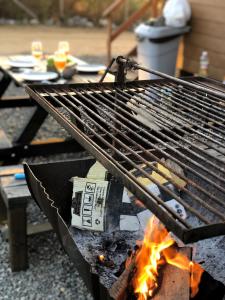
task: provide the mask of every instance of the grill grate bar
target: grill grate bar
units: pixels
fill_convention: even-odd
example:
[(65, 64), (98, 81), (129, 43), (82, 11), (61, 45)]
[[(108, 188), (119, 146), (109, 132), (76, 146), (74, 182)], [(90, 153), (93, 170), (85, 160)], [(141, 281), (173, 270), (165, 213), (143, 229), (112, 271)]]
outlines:
[[(224, 123), (225, 109), (223, 105), (225, 97), (223, 86), (216, 89), (211, 84), (216, 87), (216, 83), (201, 79), (197, 84), (202, 88), (197, 88), (191, 77), (187, 85), (175, 80), (160, 80), (119, 83), (105, 83), (91, 84), (31, 86), (27, 88), (29, 94), (61, 124), (85, 148), (91, 153), (115, 176), (120, 178), (128, 189), (139, 199), (171, 230), (185, 242), (191, 242), (225, 233), (225, 138)], [(162, 194), (168, 199), (174, 199), (184, 207), (188, 217), (184, 219), (163, 201)], [(161, 194), (155, 194), (139, 180), (144, 177), (157, 186)]]
[[(162, 137), (167, 139), (170, 141), (171, 141), (178, 146), (182, 148), (191, 154), (192, 154), (199, 158), (204, 160), (204, 162), (209, 164), (225, 174), (225, 170), (220, 168), (219, 166), (215, 166), (211, 161), (205, 162), (205, 161), (204, 157), (202, 157), (195, 152), (194, 152), (187, 148), (181, 145), (173, 139), (172, 139), (168, 136), (165, 135), (161, 132), (157, 133)], [(208, 172), (213, 176), (225, 183), (225, 179), (223, 178), (218, 177), (217, 175), (209, 171), (203, 166), (198, 164), (194, 161), (192, 160), (191, 162), (201, 169), (202, 169), (207, 172)], [(187, 157), (183, 155), (172, 147), (171, 148), (168, 144), (162, 143), (164, 142), (159, 139), (158, 139), (154, 136), (150, 136), (153, 138), (158, 142), (162, 144), (172, 150), (176, 151), (176, 155), (177, 154), (181, 156), (185, 159), (187, 160)], [(123, 95), (122, 97), (128, 101), (129, 101), (130, 98), (128, 98), (127, 95), (131, 96), (125, 92), (121, 92), (126, 95), (125, 98)], [(169, 130), (161, 125), (160, 125), (161, 127), (169, 132)], [(223, 192), (225, 192), (225, 189), (221, 188), (223, 187), (219, 187), (217, 188), (222, 189)], [(178, 136), (176, 136), (180, 139), (182, 139), (182, 137)], [(166, 122), (165, 117), (164, 119), (161, 119)], [(174, 133), (173, 131), (173, 135), (177, 135)], [(197, 149), (200, 150), (201, 152), (201, 149)], [(213, 184), (212, 181), (211, 184)], [(119, 100), (114, 100), (117, 101)], [(222, 153), (224, 154), (223, 151)], [(143, 101), (142, 103), (144, 103)], [(158, 115), (157, 117), (159, 117)], [(148, 135), (150, 135), (149, 133)], [(157, 114), (157, 111), (156, 112)]]
[[(141, 101), (139, 98), (140, 103), (141, 103), (149, 107), (157, 114), (157, 118), (158, 118), (168, 125), (171, 124), (165, 118), (165, 116), (160, 117), (160, 110), (156, 109), (161, 107), (157, 105), (153, 107), (146, 103), (146, 99), (144, 98), (145, 101)], [(223, 164), (223, 161), (218, 157), (211, 157), (213, 156), (195, 145), (192, 145), (192, 147), (203, 152), (206, 156), (207, 155), (221, 163), (222, 162)], [(207, 143), (202, 140), (201, 139), (201, 144), (208, 146), (215, 150), (222, 155), (225, 155), (225, 152), (221, 151), (220, 150), (220, 149), (214, 147)], [(183, 124), (178, 122), (174, 119), (168, 115), (168, 117), (167, 115), (168, 120), (172, 120), (176, 125), (183, 125)], [(176, 126), (176, 130), (182, 132), (183, 134), (187, 134), (188, 132), (181, 128), (177, 127)], [(133, 115), (128, 113), (126, 110), (121, 109), (121, 107), (119, 107), (120, 110), (134, 119)], [(102, 94), (106, 95), (115, 101), (114, 97), (110, 94), (105, 93), (107, 92), (102, 91)], [(174, 132), (172, 133), (175, 135), (180, 139), (182, 139), (185, 143), (189, 142), (183, 138), (183, 137), (179, 135), (179, 136)], [(120, 105), (125, 107), (126, 109), (126, 105), (121, 101), (117, 99), (115, 100), (120, 103)], [(193, 133), (196, 133), (196, 131), (190, 127), (190, 128), (187, 129)], [(161, 127), (165, 130), (169, 131), (167, 127), (161, 125), (160, 123), (160, 127)], [(121, 96), (122, 98), (127, 100), (128, 102), (128, 98)], [(165, 110), (166, 114), (170, 110)], [(200, 135), (206, 138), (208, 137), (204, 135)], [(215, 140), (211, 139), (212, 143)], [(131, 96), (129, 93), (129, 100)], [(110, 92), (113, 92), (112, 88)], [(137, 97), (141, 97), (141, 94), (140, 96)]]
[[(204, 119), (203, 124), (205, 124), (209, 127), (220, 132), (220, 133), (224, 135), (224, 131), (211, 125), (209, 122), (213, 122), (214, 123), (222, 127), (224, 127), (224, 125), (218, 122), (216, 119), (222, 120), (224, 123), (224, 120), (210, 113), (204, 112), (202, 109), (202, 113), (199, 113), (199, 109), (200, 110), (196, 105), (194, 105), (187, 103), (180, 98), (175, 96), (172, 94), (170, 94), (166, 99), (167, 99), (167, 101), (173, 103), (171, 104), (176, 104), (176, 106), (180, 107), (178, 111), (184, 113), (182, 109), (184, 109), (188, 112), (185, 112), (185, 115), (189, 115), (189, 111), (191, 113), (194, 120), (199, 122), (198, 116), (199, 117), (201, 118), (200, 121), (203, 117)], [(155, 84), (151, 87), (158, 92), (160, 92), (160, 90), (155, 88)], [(215, 117), (213, 119), (207, 116), (207, 114)], [(219, 137), (224, 140), (225, 140), (225, 138)], [(162, 103), (161, 99), (160, 101), (159, 99), (158, 101)], [(151, 90), (149, 89), (145, 89), (149, 91)], [(206, 119), (208, 122), (209, 123), (206, 123)], [(196, 115), (196, 117), (193, 116), (194, 115)]]
[[(223, 162), (220, 158), (216, 157), (214, 157), (203, 149), (197, 146), (192, 143), (187, 139), (186, 139), (180, 135), (179, 135), (175, 132), (173, 132), (173, 135), (182, 141), (186, 143), (184, 144), (189, 144), (192, 148), (203, 153), (208, 156), (212, 159), (212, 158), (216, 160), (221, 163), (222, 162)], [(170, 122), (169, 120), (175, 120), (168, 116), (167, 120), (166, 121), (165, 116), (162, 115), (161, 117), (160, 112), (157, 108), (153, 107), (151, 109), (155, 112), (153, 113), (157, 113), (157, 119), (162, 121), (169, 126)], [(176, 130), (184, 134), (184, 135), (188, 134), (188, 131), (190, 131), (193, 133), (195, 133), (194, 129), (190, 128), (189, 127), (187, 132), (182, 128), (185, 128), (184, 126), (181, 128), (176, 127)], [(171, 133), (170, 129), (168, 129), (168, 127), (162, 125), (162, 123), (161, 122), (160, 126), (163, 130), (169, 133)], [(199, 158), (205, 160), (205, 158), (200, 156), (196, 153), (192, 151), (193, 154)], [(218, 148), (215, 148), (215, 150), (219, 153), (223, 155), (225, 155), (225, 153), (218, 150)], [(203, 141), (201, 141), (201, 144), (209, 146), (211, 145)], [(224, 170), (217, 166), (214, 166), (214, 167), (223, 172)], [(165, 137), (165, 134), (160, 133), (161, 135)], [(182, 125), (182, 123), (177, 123), (178, 125)], [(209, 161), (208, 163), (211, 164), (213, 164)], [(197, 138), (196, 140), (199, 142), (199, 141)], [(192, 139), (195, 139), (193, 136)], [(191, 152), (190, 149), (189, 152)]]
[[(210, 100), (212, 100), (206, 95), (202, 95), (203, 100), (202, 100), (198, 97), (190, 95), (190, 90), (189, 93), (182, 91), (187, 89), (183, 88), (179, 88), (179, 90), (178, 90), (172, 85), (166, 85), (164, 86), (169, 88), (175, 94), (178, 99), (179, 97), (180, 102), (185, 104), (196, 109), (202, 114), (211, 116), (219, 121), (224, 122), (221, 124), (220, 122), (220, 126), (225, 127), (224, 124), (225, 110), (222, 109), (218, 107), (218, 101), (215, 106)], [(153, 85), (159, 88), (160, 88), (160, 86), (156, 84)], [(189, 104), (188, 102), (187, 104), (187, 100), (191, 103)], [(203, 110), (204, 109), (207, 111), (203, 112)]]
[[(139, 133), (143, 133), (152, 139), (155, 138), (157, 142), (166, 148), (168, 148), (178, 154), (180, 153), (176, 149), (170, 148), (161, 140), (154, 137), (154, 135), (149, 132), (138, 126), (132, 121), (132, 122), (127, 119), (121, 114), (116, 111), (120, 111), (131, 119), (134, 119), (134, 116), (115, 104), (114, 103), (115, 110), (114, 110), (99, 100), (91, 94), (86, 92), (82, 89), (82, 93), (89, 96), (91, 100), (96, 102), (98, 104), (103, 106), (116, 115), (125, 122), (125, 123), (121, 123), (116, 118), (111, 117), (122, 126), (130, 131), (130, 128), (125, 125), (127, 122), (131, 126), (137, 129)], [(170, 168), (158, 158), (153, 154), (151, 152), (151, 155), (156, 161), (161, 163), (165, 167), (167, 168), (176, 175), (185, 181), (196, 187), (198, 189), (203, 193), (225, 208), (225, 203), (212, 195), (192, 181), (191, 181), (186, 177), (179, 174), (174, 170)], [(162, 149), (157, 147), (157, 149), (161, 154), (170, 159), (176, 163), (181, 167), (185, 169), (193, 172), (200, 177), (206, 181), (210, 184), (214, 185), (214, 182), (203, 176), (180, 161), (172, 156)], [(148, 140), (136, 132), (132, 132), (139, 140), (145, 142), (150, 148), (156, 147), (156, 145), (152, 143)], [(109, 104), (110, 104), (110, 100), (109, 100), (101, 94), (97, 94), (98, 96)], [(183, 146), (177, 143), (177, 144), (182, 150)], [(217, 179), (219, 179), (216, 174), (212, 173)], [(76, 95), (83, 95), (76, 91)], [(141, 151), (147, 150), (142, 147)], [(96, 95), (95, 91), (92, 93)], [(166, 135), (160, 134), (164, 137)], [(189, 149), (183, 148), (187, 151)], [(199, 147), (198, 150), (202, 150)], [(212, 165), (216, 168), (217, 166)], [(87, 90), (91, 91), (90, 89)], [(199, 158), (203, 159), (202, 157)], [(221, 186), (215, 186), (220, 187)]]
[[(167, 111), (170, 111), (172, 107), (173, 109), (176, 114), (181, 120), (186, 120), (184, 121), (188, 122), (188, 118), (192, 124), (192, 126), (196, 126), (202, 131), (206, 132), (211, 135), (212, 135), (212, 132), (208, 129), (207, 129), (202, 126), (206, 126), (210, 128), (212, 129), (210, 130), (215, 130), (219, 131), (219, 129), (218, 129), (210, 124), (211, 123), (206, 123), (204, 119), (203, 121), (201, 116), (201, 115), (197, 113), (195, 114), (198, 114), (198, 117), (196, 117), (192, 115), (190, 116), (190, 112), (192, 114), (193, 110), (191, 110), (183, 105), (179, 105), (179, 103), (176, 103), (176, 98), (175, 100), (169, 99), (163, 95), (162, 98), (169, 102), (171, 102), (171, 104), (166, 104), (163, 106), (168, 108)], [(222, 136), (214, 132), (213, 135), (224, 142), (225, 138)], [(146, 87), (146, 91), (151, 92), (155, 89), (153, 88), (151, 89), (147, 88)], [(224, 144), (220, 143), (222, 142), (216, 141), (218, 145), (222, 146)], [(173, 106), (174, 105), (182, 107), (181, 108), (175, 107), (174, 109)], [(162, 100), (156, 100), (160, 103), (162, 103)], [(212, 122), (214, 121), (212, 120), (208, 120)], [(157, 89), (156, 92), (159, 92)], [(185, 116), (185, 118), (183, 117), (181, 116)], [(223, 131), (220, 132), (223, 133)], [(197, 118), (200, 117), (201, 117), (201, 118)]]
[[(169, 189), (160, 184), (160, 188), (169, 194), (186, 208), (194, 214), (199, 217), (199, 219), (209, 224), (209, 222), (194, 210), (188, 205), (180, 198)], [(193, 199), (218, 216), (225, 222), (225, 216), (219, 212), (212, 207), (211, 207), (206, 203), (189, 191), (186, 188), (181, 189), (194, 198)], [(108, 133), (110, 137), (114, 139), (117, 143), (128, 151), (129, 151), (141, 161), (145, 164), (150, 166), (147, 160), (144, 159), (134, 151), (128, 147), (118, 139), (112, 136), (112, 134)], [(75, 101), (79, 105), (86, 109), (91, 115), (93, 115), (107, 125), (107, 122), (105, 121), (98, 115), (90, 109), (80, 101), (78, 99), (64, 91), (64, 93)], [(134, 145), (138, 149), (145, 151), (145, 148), (140, 146), (136, 142), (132, 141), (124, 134), (120, 131), (114, 126), (109, 123), (108, 126), (112, 128), (116, 132), (118, 133)], [(162, 172), (152, 165), (152, 169), (163, 177), (168, 180), (176, 186), (176, 183), (167, 176)], [(89, 118), (94, 124), (94, 125), (102, 130), (107, 134), (107, 131), (103, 128), (96, 122), (87, 114), (83, 112), (87, 118)], [(150, 179), (150, 180), (156, 184), (159, 184), (154, 178), (146, 173), (147, 172), (142, 171), (143, 175)], [(77, 107), (73, 102), (68, 100), (65, 96), (62, 96), (65, 101), (70, 105), (75, 108)], [(94, 104), (86, 96), (81, 95), (83, 99), (87, 100), (90, 104)], [(111, 116), (110, 118), (115, 120), (114, 121), (122, 126), (124, 124), (120, 123), (116, 119)], [(59, 97), (61, 95), (57, 91), (53, 90), (53, 92), (58, 94)], [(100, 106), (98, 109), (101, 110)], [(150, 153), (149, 157), (150, 156), (152, 158)]]
[[(184, 125), (181, 121), (194, 127), (208, 134), (208, 136), (205, 134), (201, 132), (194, 130), (191, 127), (187, 129), (194, 131), (192, 132), (195, 133), (203, 138), (203, 139), (208, 140), (213, 143), (223, 148), (224, 148), (224, 144), (216, 140), (211, 137), (212, 133), (212, 132), (196, 123), (191, 120), (187, 118), (185, 118), (178, 112), (171, 111), (171, 107), (168, 109), (155, 103), (153, 108), (151, 103), (146, 102), (146, 98), (148, 98), (151, 100), (156, 100), (148, 95), (149, 96), (144, 97), (143, 95), (139, 95), (135, 97), (139, 97), (143, 99), (138, 99), (139, 102), (154, 110), (154, 107), (160, 108), (159, 109), (163, 111), (170, 114), (167, 117), (180, 126)], [(223, 155), (225, 155), (225, 152), (220, 150), (221, 149), (217, 148), (211, 144), (207, 143), (205, 144), (217, 151)], [(164, 97), (164, 95), (161, 95), (162, 98), (166, 100), (167, 98)], [(215, 137), (222, 138), (216, 134), (213, 134), (217, 136)], [(201, 143), (205, 143), (204, 140), (201, 140)], [(151, 94), (152, 92), (154, 95), (154, 90), (151, 90)], [(150, 90), (146, 89), (149, 93)], [(156, 112), (159, 113), (159, 111)], [(174, 116), (174, 118), (171, 117)]]
[[(62, 102), (57, 98), (47, 91), (45, 89), (44, 92), (45, 93), (59, 104), (69, 113), (77, 120), (90, 130), (93, 134), (95, 136), (105, 144), (108, 148), (113, 150), (113, 152), (116, 152), (119, 156), (127, 161), (131, 166), (135, 168), (141, 173), (148, 178), (153, 181), (154, 180), (155, 181), (153, 177), (151, 176), (141, 168), (137, 166), (134, 162), (127, 157), (124, 154), (114, 147), (99, 134), (96, 133), (96, 131), (79, 117), (69, 108)], [(166, 205), (160, 198), (156, 196), (152, 193), (147, 190), (145, 186), (138, 182), (142, 187), (144, 189), (150, 194), (152, 198), (156, 200), (161, 205), (173, 215), (184, 225), (188, 228), (192, 227), (191, 226), (177, 214), (167, 206)], [(107, 135), (109, 135), (112, 139), (116, 140), (116, 138), (110, 133), (105, 130), (105, 129), (92, 119), (91, 119), (89, 115), (84, 112), (81, 112), (89, 119), (100, 129)], [(54, 93), (58, 95), (66, 101), (67, 103), (70, 102), (71, 106), (78, 111), (78, 114), (80, 112), (79, 108), (76, 106), (70, 101), (65, 96), (61, 95), (54, 90)], [(198, 211), (197, 213), (204, 223), (209, 224), (209, 222), (202, 216), (198, 214)], [(137, 154), (131, 149), (128, 150), (134, 154)], [(152, 169), (152, 165), (147, 161), (146, 162)], [(172, 193), (169, 189), (166, 189), (167, 192)], [(106, 155), (107, 151), (102, 150)], [(163, 189), (165, 187), (161, 185), (160, 185)], [(126, 170), (126, 174), (127, 173), (126, 169), (123, 169), (124, 171)], [(172, 194), (177, 197), (174, 193)], [(190, 209), (192, 209), (191, 206)]]
[[(118, 133), (125, 138), (135, 146), (141, 150), (146, 150), (140, 147), (136, 142), (132, 142), (129, 138), (115, 127), (109, 123), (109, 124), (105, 121), (98, 115), (85, 105), (79, 100), (75, 97), (69, 94), (64, 91), (66, 94), (76, 102), (76, 105), (65, 96), (61, 96), (70, 106), (76, 109), (78, 104), (83, 107), (90, 113), (82, 112), (86, 118), (90, 119), (93, 124), (102, 131), (107, 134), (118, 144), (128, 151), (129, 151), (138, 159), (143, 163), (152, 168), (155, 172), (159, 174), (163, 177), (176, 185), (177, 184), (162, 172), (152, 165), (145, 159), (144, 159), (134, 151), (122, 142), (111, 133), (101, 126), (94, 120), (90, 116), (90, 114), (97, 118), (113, 129)], [(150, 175), (142, 169), (139, 169), (143, 176), (149, 179), (156, 184), (160, 186), (160, 188), (172, 196), (176, 200), (181, 204), (188, 210), (198, 217), (200, 220), (207, 224), (210, 224), (210, 222), (190, 206), (185, 203), (184, 201), (168, 188), (162, 185)], [(183, 190), (193, 197), (194, 200), (198, 202), (210, 211), (216, 215), (221, 218), (221, 220), (225, 221), (224, 215), (219, 212), (212, 207), (211, 207), (206, 203), (189, 191), (184, 188)], [(54, 89), (53, 92), (60, 96), (60, 94)], [(66, 108), (68, 112), (73, 113), (67, 106)], [(91, 102), (91, 101), (82, 95), (83, 99), (87, 100)], [(136, 168), (136, 164), (131, 163), (133, 167)], [(117, 150), (117, 154), (120, 154), (120, 151)], [(113, 147), (113, 151), (115, 151), (115, 147)], [(100, 109), (102, 108), (97, 108)]]
[[(184, 87), (178, 88), (178, 91), (176, 87), (173, 83), (169, 84), (171, 85), (165, 84), (165, 86), (171, 89), (180, 97), (180, 95), (183, 95), (188, 97), (188, 99), (193, 99), (193, 101), (191, 101), (197, 105), (201, 103), (202, 103), (202, 106), (206, 108), (211, 109), (216, 113), (218, 114), (218, 113), (224, 116), (225, 115), (221, 113), (223, 112), (225, 113), (224, 108), (225, 110), (225, 101), (222, 100), (215, 97), (211, 97), (201, 92), (201, 94), (198, 94), (198, 98), (196, 95), (196, 92), (188, 89)], [(160, 87), (157, 83), (156, 85), (159, 87)], [(202, 101), (201, 99), (202, 97)]]
[[(212, 79), (199, 77), (191, 77), (193, 78), (189, 78), (189, 82), (196, 85), (196, 84), (201, 87), (205, 88), (209, 88), (214, 90), (220, 92), (219, 98), (218, 95), (209, 94), (211, 98), (219, 100), (224, 102), (225, 98), (223, 97), (221, 97), (221, 92), (224, 93), (224, 86), (222, 83)], [(205, 91), (197, 91), (200, 93), (207, 94), (207, 92)]]

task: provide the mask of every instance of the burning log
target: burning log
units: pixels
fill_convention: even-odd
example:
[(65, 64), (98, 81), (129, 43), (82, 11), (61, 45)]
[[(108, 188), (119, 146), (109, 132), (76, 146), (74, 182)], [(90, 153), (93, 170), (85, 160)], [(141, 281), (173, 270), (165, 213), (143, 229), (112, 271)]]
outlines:
[[(153, 296), (152, 300), (172, 300), (176, 299), (183, 300), (190, 300), (190, 276), (188, 272), (171, 265), (167, 264), (164, 268), (161, 275), (161, 285), (158, 291), (155, 296)], [(118, 300), (126, 300), (137, 299), (135, 295), (130, 295), (128, 290), (130, 275), (135, 268), (135, 259), (134, 257), (128, 268), (125, 270), (114, 284), (110, 290), (110, 295), (113, 299)], [(190, 259), (191, 255), (191, 248), (187, 247), (179, 248), (178, 251), (183, 254)]]
[[(190, 295), (190, 277), (189, 273), (185, 270), (176, 267), (172, 265), (167, 264), (164, 269), (162, 273), (163, 278), (162, 281), (161, 285), (157, 293), (152, 299), (156, 300), (160, 300), (164, 299), (171, 300), (177, 299), (182, 300), (188, 300), (191, 298)], [(179, 248), (179, 252), (183, 254), (190, 259), (191, 257), (191, 248)]]
[[(167, 264), (162, 271), (161, 278), (160, 287), (155, 295), (150, 299), (155, 300), (172, 300), (176, 299), (183, 300), (212, 300), (210, 299), (218, 300), (222, 300), (225, 294), (225, 286), (220, 282), (216, 280), (205, 271), (203, 272), (199, 286), (199, 290), (197, 294), (191, 299), (190, 280), (190, 274), (186, 270), (180, 269), (172, 265)], [(110, 290), (109, 293), (112, 299), (119, 300), (136, 300), (137, 298), (134, 294), (130, 295), (128, 287), (129, 287), (129, 281), (131, 273), (135, 270), (135, 259), (133, 259), (128, 268), (125, 270), (114, 284)], [(183, 247), (178, 249), (179, 252), (189, 258), (193, 255), (190, 247)]]
[(152, 217), (147, 225), (143, 241), (138, 243), (138, 247), (126, 261), (126, 269), (115, 284), (111, 287), (110, 294), (113, 299), (120, 300), (136, 299), (138, 300), (157, 299), (155, 300), (165, 299), (170, 300), (174, 299), (187, 300), (194, 297), (198, 292), (198, 287), (203, 271), (200, 265), (191, 262), (191, 252), (190, 248), (179, 248), (164, 226), (154, 217)]
[(115, 283), (114, 283), (109, 292), (111, 298), (117, 300), (122, 300), (127, 299), (127, 295), (126, 292), (129, 281), (129, 278), (131, 273), (135, 267), (135, 261), (133, 258), (133, 260), (130, 264), (121, 275)]
[(204, 271), (200, 265), (191, 261), (192, 253), (190, 248), (182, 248), (178, 246), (166, 229), (155, 217), (151, 217), (145, 232), (144, 238), (142, 242), (138, 242), (138, 246), (126, 260), (126, 269), (110, 289), (110, 295), (112, 299), (119, 300), (172, 300), (176, 299), (183, 300), (188, 300), (192, 299), (197, 300), (209, 300), (213, 298), (217, 300), (222, 300), (225, 292), (225, 286), (221, 283), (213, 279), (208, 273)]

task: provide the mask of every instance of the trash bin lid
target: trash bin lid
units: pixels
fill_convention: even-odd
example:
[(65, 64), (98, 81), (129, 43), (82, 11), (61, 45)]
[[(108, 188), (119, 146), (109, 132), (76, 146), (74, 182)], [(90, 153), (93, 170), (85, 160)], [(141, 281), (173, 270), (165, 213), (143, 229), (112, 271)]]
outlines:
[(140, 38), (145, 38), (155, 41), (165, 38), (167, 38), (181, 35), (190, 31), (190, 26), (179, 27), (179, 28), (167, 26), (153, 26), (142, 23), (138, 26), (137, 26), (135, 30), (135, 34)]

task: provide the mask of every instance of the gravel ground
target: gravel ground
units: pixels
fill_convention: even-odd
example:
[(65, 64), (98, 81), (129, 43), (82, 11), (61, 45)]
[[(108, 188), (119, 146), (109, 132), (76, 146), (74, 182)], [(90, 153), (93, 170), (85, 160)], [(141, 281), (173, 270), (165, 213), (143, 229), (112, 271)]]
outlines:
[[(42, 234), (34, 236), (28, 238), (29, 270), (15, 273), (12, 273), (9, 265), (8, 242), (3, 238), (3, 234), (0, 233), (0, 300), (9, 299), (19, 299), (23, 300), (28, 299), (66, 299), (89, 300), (93, 299), (89, 294), (74, 265), (72, 264), (62, 248), (56, 236), (53, 232)], [(28, 217), (28, 222), (33, 224), (38, 223), (46, 219), (38, 207), (34, 202), (30, 202), (27, 209)]]
[[(23, 300), (30, 299), (68, 299), (87, 300), (92, 299), (75, 268), (61, 247), (55, 233), (49, 233), (41, 234), (28, 238), (29, 258), (29, 270), (12, 274), (9, 264), (8, 242), (3, 237), (1, 230), (5, 228), (0, 226), (0, 299), (19, 299)], [(16, 135), (17, 131), (22, 125), (26, 116), (31, 113), (31, 108), (21, 109), (5, 109), (0, 111), (0, 128), (4, 129), (9, 137), (12, 138)], [(65, 137), (65, 132), (52, 118), (47, 119), (36, 138), (59, 137)], [(44, 217), (40, 210), (34, 202), (28, 204), (28, 221), (34, 223), (40, 222)], [(12, 85), (9, 90), (9, 95), (20, 94), (25, 93), (22, 89), (19, 91)], [(48, 160), (70, 158), (73, 155), (63, 155), (51, 156)]]
[(81, 300), (92, 299), (74, 267), (67, 256), (63, 251), (54, 233), (47, 233), (28, 238), (29, 254), (29, 261), (30, 265), (28, 270), (16, 273), (12, 273), (9, 266), (8, 249), (8, 243), (3, 240), (0, 234), (0, 299), (22, 299), (74, 299)]

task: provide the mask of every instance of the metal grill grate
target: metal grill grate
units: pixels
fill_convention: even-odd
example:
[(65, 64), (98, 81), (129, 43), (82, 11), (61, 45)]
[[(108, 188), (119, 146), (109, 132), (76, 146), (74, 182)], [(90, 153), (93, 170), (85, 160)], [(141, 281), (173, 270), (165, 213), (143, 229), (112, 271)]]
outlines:
[[(29, 86), (26, 91), (46, 110), (85, 148), (91, 153), (115, 176), (121, 179), (126, 187), (137, 197), (172, 231), (185, 242), (191, 242), (225, 233), (225, 121), (225, 88), (215, 82), (198, 78), (191, 78), (182, 84), (170, 79), (128, 82), (124, 86), (114, 83), (96, 83), (72, 85), (63, 85)], [(158, 186), (167, 196), (183, 205), (187, 213), (187, 219), (182, 219), (180, 215), (169, 207), (161, 198), (147, 189), (140, 180), (140, 176), (145, 177)], [(153, 161), (170, 170), (171, 175), (160, 169)], [(173, 185), (173, 189), (168, 185), (162, 183), (162, 178)], [(148, 166), (157, 176), (147, 171)], [(193, 83), (197, 86), (192, 85), (188, 83)]]

